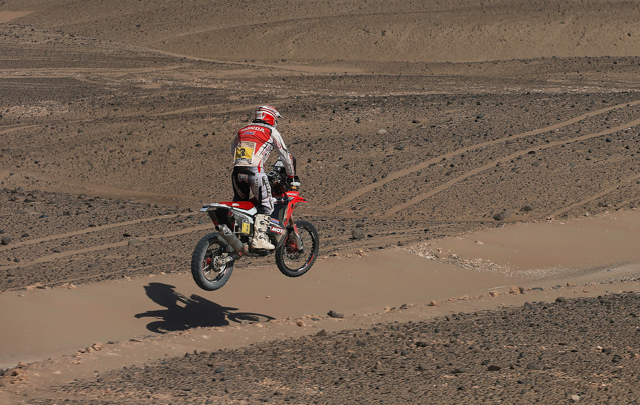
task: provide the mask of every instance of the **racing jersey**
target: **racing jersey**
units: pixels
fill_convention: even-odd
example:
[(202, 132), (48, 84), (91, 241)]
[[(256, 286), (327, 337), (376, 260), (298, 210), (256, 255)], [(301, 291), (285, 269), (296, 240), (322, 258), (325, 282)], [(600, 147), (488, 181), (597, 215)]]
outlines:
[(288, 151), (280, 134), (275, 127), (261, 123), (252, 123), (240, 129), (233, 142), (231, 150), (234, 157), (234, 166), (257, 167), (259, 172), (263, 172), (263, 165), (268, 159), (271, 151), (275, 148), (284, 165), (286, 172), (289, 177), (294, 177), (293, 159)]

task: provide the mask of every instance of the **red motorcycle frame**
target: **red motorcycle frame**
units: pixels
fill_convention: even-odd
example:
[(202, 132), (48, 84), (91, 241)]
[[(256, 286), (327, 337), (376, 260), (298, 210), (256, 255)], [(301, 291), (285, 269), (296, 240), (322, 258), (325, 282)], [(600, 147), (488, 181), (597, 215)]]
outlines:
[(314, 226), (306, 221), (293, 221), (293, 213), (297, 205), (308, 201), (299, 195), (299, 182), (287, 183), (284, 167), (278, 160), (268, 176), (273, 192), (275, 210), (271, 217), (271, 223), (266, 233), (276, 250), (256, 250), (251, 248), (250, 239), (253, 235), (257, 200), (246, 201), (223, 202), (205, 205), (200, 211), (208, 214), (214, 224), (216, 231), (205, 236), (199, 241), (192, 255), (191, 268), (194, 281), (202, 288), (209, 291), (218, 289), (226, 283), (232, 273), (234, 263), (242, 257), (261, 257), (275, 253), (277, 266), (282, 273), (290, 277), (297, 277), (306, 273), (316, 260), (319, 248), (319, 236)]

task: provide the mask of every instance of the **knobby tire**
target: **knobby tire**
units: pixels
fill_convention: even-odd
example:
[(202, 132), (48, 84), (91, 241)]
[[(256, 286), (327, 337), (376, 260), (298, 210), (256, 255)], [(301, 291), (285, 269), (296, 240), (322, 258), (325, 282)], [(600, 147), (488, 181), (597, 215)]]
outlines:
[(233, 261), (227, 263), (223, 270), (218, 273), (213, 266), (209, 271), (207, 266), (206, 259), (211, 259), (211, 264), (218, 257), (225, 257), (229, 254), (226, 250), (226, 242), (220, 237), (218, 233), (210, 233), (203, 237), (197, 244), (192, 255), (191, 264), (191, 270), (193, 278), (197, 285), (204, 290), (213, 291), (218, 289), (225, 285), (230, 277), (233, 270)]
[[(304, 253), (297, 252), (296, 250), (291, 248), (290, 238), (293, 236), (291, 232), (282, 244), (276, 248), (276, 262), (279, 269), (283, 274), (289, 277), (298, 277), (306, 273), (312, 266), (317, 258), (319, 247), (319, 236), (314, 226), (310, 223), (306, 221), (296, 221), (296, 226), (304, 244)], [(290, 262), (302, 256), (301, 266), (294, 265)]]

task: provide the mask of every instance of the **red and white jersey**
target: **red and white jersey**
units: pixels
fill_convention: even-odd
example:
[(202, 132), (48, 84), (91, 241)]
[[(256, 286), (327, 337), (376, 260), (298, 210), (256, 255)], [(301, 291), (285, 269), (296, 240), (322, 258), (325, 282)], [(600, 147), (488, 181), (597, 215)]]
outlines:
[(234, 166), (257, 167), (260, 172), (263, 172), (263, 165), (268, 159), (271, 151), (275, 148), (285, 167), (287, 175), (291, 177), (295, 176), (292, 157), (288, 151), (280, 134), (274, 127), (261, 123), (252, 123), (240, 129), (232, 144), (232, 153), (234, 157)]

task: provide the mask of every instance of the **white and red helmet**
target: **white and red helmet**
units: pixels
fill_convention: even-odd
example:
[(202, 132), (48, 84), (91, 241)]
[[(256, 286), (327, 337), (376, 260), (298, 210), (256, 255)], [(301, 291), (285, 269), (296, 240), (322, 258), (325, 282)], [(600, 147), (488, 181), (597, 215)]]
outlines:
[(254, 121), (261, 121), (269, 125), (276, 127), (278, 119), (282, 118), (278, 111), (273, 107), (268, 105), (264, 105), (257, 108), (255, 112), (255, 116)]

